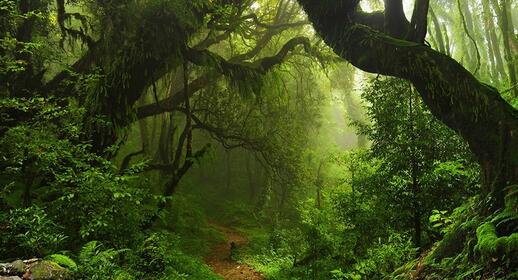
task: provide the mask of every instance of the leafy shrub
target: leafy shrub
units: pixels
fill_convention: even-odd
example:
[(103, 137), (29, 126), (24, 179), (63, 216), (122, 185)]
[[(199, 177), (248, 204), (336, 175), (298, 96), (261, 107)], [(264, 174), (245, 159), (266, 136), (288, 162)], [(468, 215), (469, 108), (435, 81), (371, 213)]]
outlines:
[[(25, 239), (21, 236), (10, 240), (9, 248), (21, 247), (29, 253), (50, 254), (64, 241), (67, 248), (77, 249), (81, 244), (90, 240), (99, 240), (111, 244), (116, 247), (124, 247), (140, 238), (142, 226), (153, 212), (156, 199), (150, 194), (144, 181), (134, 174), (140, 170), (134, 168), (123, 174), (109, 161), (93, 152), (90, 144), (83, 141), (83, 128), (84, 110), (71, 105), (65, 108), (60, 106), (58, 100), (39, 98), (30, 99), (9, 99), (0, 104), (0, 111), (32, 112), (34, 117), (7, 129), (0, 139), (0, 155), (7, 160), (2, 162), (0, 172), (0, 182), (3, 186), (0, 190), (0, 208), (17, 210), (8, 216), (19, 220), (10, 221), (20, 228), (30, 227)], [(61, 240), (63, 235), (69, 236), (66, 240)], [(23, 213), (23, 211), (32, 211), (35, 213)]]
[(41, 257), (59, 249), (63, 244), (66, 238), (62, 231), (63, 229), (56, 224), (48, 215), (45, 210), (36, 206), (32, 206), (27, 208), (19, 208), (10, 210), (8, 213), (0, 216), (0, 222), (6, 230), (0, 237), (0, 255), (14, 258), (35, 257), (33, 256)]
[(135, 279), (118, 264), (118, 257), (128, 250), (116, 250), (112, 248), (103, 249), (103, 245), (96, 241), (92, 241), (85, 244), (80, 251), (79, 256), (78, 274), (76, 278), (85, 279), (93, 279), (91, 280), (100, 279)]
[(383, 279), (388, 276), (399, 267), (411, 260), (416, 256), (417, 250), (413, 246), (411, 239), (404, 235), (396, 233), (391, 233), (387, 241), (376, 245), (368, 249), (367, 258), (358, 261), (353, 267), (352, 272), (345, 274), (348, 276), (343, 279)]
[(138, 270), (138, 274), (145, 279), (220, 279), (200, 260), (186, 254), (180, 249), (179, 237), (173, 234), (166, 232), (157, 232), (152, 234), (146, 238), (137, 252), (138, 262), (134, 267)]

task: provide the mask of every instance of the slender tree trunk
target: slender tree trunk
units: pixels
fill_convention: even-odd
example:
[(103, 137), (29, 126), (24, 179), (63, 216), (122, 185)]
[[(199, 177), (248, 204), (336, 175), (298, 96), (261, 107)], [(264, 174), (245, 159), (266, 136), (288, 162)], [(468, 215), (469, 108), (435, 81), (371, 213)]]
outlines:
[(460, 26), (465, 26), (464, 31), (467, 35), (461, 34), (460, 38), (462, 47), (460, 50), (461, 55), (463, 55), (460, 60), (465, 59), (465, 64), (469, 65), (469, 69), (473, 72), (477, 70), (478, 72), (477, 61), (477, 57), (474, 51), (473, 45), (469, 38), (473, 34), (470, 29), (471, 21), (469, 24), (466, 15), (466, 9), (469, 15), (469, 7), (467, 10), (466, 7), (467, 3), (464, 1), (456, 0), (458, 7)]
[(131, 161), (135, 156), (143, 154), (145, 155), (147, 151), (148, 144), (147, 137), (148, 137), (147, 124), (145, 119), (142, 119), (138, 121), (139, 126), (141, 145), (141, 149), (138, 151), (129, 154), (125, 156), (121, 163), (120, 172), (123, 172), (128, 168)]
[(422, 229), (421, 226), (421, 210), (420, 201), (419, 197), (420, 189), (417, 178), (417, 166), (414, 160), (412, 163), (412, 190), (414, 198), (413, 199), (413, 208), (414, 216), (413, 214), (414, 232), (414, 246), (420, 250), (422, 245), (421, 242)]
[(438, 49), (441, 53), (447, 54), (446, 48), (444, 42), (444, 41), (441, 30), (441, 25), (435, 13), (432, 8), (430, 8), (430, 12), (432, 19), (433, 24), (435, 32), (435, 36), (434, 36), (436, 40)]
[(494, 23), (494, 16), (491, 11), (490, 6), (488, 1), (482, 1), (484, 17), (487, 24), (486, 29), (489, 33), (488, 41), (490, 39), (495, 61), (495, 66), (497, 70), (498, 74), (498, 79), (503, 79), (506, 75), (506, 73), (504, 65), (500, 48), (500, 44), (496, 32), (496, 27)]
[[(343, 99), (346, 106), (346, 111), (350, 120), (354, 121), (353, 122), (361, 124), (365, 122), (362, 117), (362, 113), (360, 111), (361, 106), (359, 106), (352, 96), (352, 92), (348, 89), (341, 89), (344, 91), (348, 91), (343, 93)], [(359, 132), (357, 132), (357, 147), (362, 148), (366, 147), (368, 142), (367, 139), (366, 135), (362, 134)]]
[(511, 47), (512, 46), (511, 41), (513, 40), (512, 36), (514, 36), (512, 19), (511, 15), (509, 11), (509, 0), (500, 0), (500, 5), (499, 9), (500, 13), (498, 16), (499, 20), (499, 25), (501, 29), (502, 33), (505, 58), (507, 62), (507, 66), (508, 70), (510, 85), (512, 87), (512, 91), (515, 97), (518, 97), (518, 87), (513, 87), (518, 84), (515, 67), (513, 61), (513, 53)]
[(451, 57), (452, 53), (451, 54), (452, 50), (450, 42), (450, 36), (448, 34), (448, 30), (445, 23), (444, 25), (443, 23), (444, 37), (445, 41), (446, 55)]
[(486, 39), (486, 43), (488, 47), (488, 59), (490, 63), (491, 67), (490, 75), (493, 81), (498, 84), (500, 78), (500, 74), (497, 67), (495, 56), (495, 51), (494, 49), (499, 47), (498, 45), (494, 46), (491, 37), (491, 28), (494, 28), (493, 20), (489, 9), (489, 5), (488, 1), (482, 1), (483, 11), (483, 18), (485, 35)]
[[(475, 28), (469, 3), (466, 1), (457, 0), (457, 4), (459, 5), (459, 14), (460, 14), (465, 34), (469, 39), (470, 43), (469, 44), (472, 58), (476, 58), (475, 65), (474, 75), (478, 75), (481, 76), (486, 73), (490, 72), (488, 68), (484, 67), (482, 70), (481, 67), (483, 61), (487, 61), (487, 54), (485, 51), (481, 52), (480, 49), (480, 44), (479, 35)], [(478, 74), (480, 69), (481, 74)]]
[(271, 172), (266, 168), (268, 167), (264, 167), (263, 171), (264, 177), (263, 185), (262, 187), (260, 196), (256, 204), (256, 212), (258, 212), (264, 209), (268, 205), (270, 201), (271, 191), (272, 186), (271, 185)]
[[(412, 182), (411, 191), (412, 189), (413, 201), (412, 206), (413, 212), (414, 234), (414, 246), (420, 250), (421, 250), (421, 237), (422, 233), (421, 224), (421, 207), (420, 194), (421, 190), (418, 181), (418, 171), (417, 146), (416, 134), (414, 122), (415, 117), (413, 99), (412, 93), (409, 97), (409, 128), (411, 135), (411, 156), (410, 171)], [(411, 93), (412, 91), (412, 86), (409, 85)]]
[(226, 178), (226, 182), (225, 186), (227, 191), (229, 191), (231, 188), (231, 178), (232, 174), (231, 165), (231, 157), (230, 150), (226, 149), (225, 148), (226, 174), (225, 180)]
[(253, 173), (252, 169), (253, 170), (255, 166), (255, 164), (253, 168), (252, 166), (253, 162), (252, 160), (252, 157), (250, 153), (247, 153), (246, 162), (246, 169), (248, 181), (249, 191), (249, 201), (252, 202), (254, 201), (256, 195), (256, 191)]
[[(30, 51), (23, 51), (24, 44), (16, 44), (15, 58), (25, 63), (23, 70), (13, 75), (13, 79), (8, 81), (7, 85), (12, 96), (23, 97), (31, 97), (39, 86), (41, 88), (41, 75), (39, 75), (34, 67), (32, 60), (32, 55)], [(38, 10), (42, 9), (42, 4), (38, 1), (20, 0), (18, 1), (14, 1), (14, 3), (18, 2), (18, 10), (21, 16), (16, 20), (20, 23), (16, 31), (16, 40), (21, 43), (30, 43), (33, 37), (33, 30), (36, 25), (36, 17), (29, 13), (37, 13)], [(21, 17), (23, 16), (28, 16), (25, 18)]]
[(321, 161), (318, 168), (316, 182), (315, 181), (316, 191), (316, 206), (319, 210), (321, 208), (322, 192), (323, 183), (322, 172), (323, 161)]

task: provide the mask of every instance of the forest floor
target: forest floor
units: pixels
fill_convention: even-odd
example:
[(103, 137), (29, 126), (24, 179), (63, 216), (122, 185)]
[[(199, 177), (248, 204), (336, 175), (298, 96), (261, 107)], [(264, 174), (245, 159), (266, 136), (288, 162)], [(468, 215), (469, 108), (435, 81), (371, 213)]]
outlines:
[(239, 263), (232, 259), (231, 258), (231, 243), (234, 242), (235, 246), (234, 250), (240, 248), (248, 243), (248, 239), (241, 233), (232, 228), (216, 224), (211, 224), (212, 227), (224, 234), (225, 238), (225, 242), (217, 245), (212, 249), (205, 259), (206, 263), (211, 267), (214, 272), (222, 276), (227, 280), (264, 280), (263, 276), (248, 265)]

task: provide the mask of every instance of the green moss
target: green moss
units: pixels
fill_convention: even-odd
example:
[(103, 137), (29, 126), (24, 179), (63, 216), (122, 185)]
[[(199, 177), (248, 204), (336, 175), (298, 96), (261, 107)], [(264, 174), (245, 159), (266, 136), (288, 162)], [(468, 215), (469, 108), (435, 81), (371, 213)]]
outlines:
[(475, 250), (480, 253), (482, 257), (496, 257), (500, 255), (511, 255), (518, 252), (518, 233), (514, 233), (509, 236), (498, 237), (497, 234), (496, 229), (493, 223), (488, 222), (483, 224), (477, 228), (477, 245), (475, 246)]
[(482, 256), (493, 256), (496, 252), (496, 240), (498, 239), (494, 225), (491, 223), (485, 223), (477, 228), (476, 234), (478, 242), (475, 248), (478, 252), (480, 252)]
[(507, 247), (508, 251), (506, 253), (510, 255), (516, 253), (518, 250), (518, 233), (514, 233), (507, 237), (506, 236), (507, 242)]
[(51, 261), (44, 260), (33, 265), (30, 270), (32, 277), (31, 279), (38, 280), (55, 280), (68, 279), (68, 271), (55, 262)]
[(22, 274), (25, 270), (25, 265), (23, 261), (21, 260), (16, 260), (12, 262), (11, 265), (13, 268), (15, 273), (20, 274)]
[(65, 255), (59, 254), (53, 254), (48, 257), (49, 259), (50, 260), (58, 264), (74, 271), (78, 270), (77, 269), (77, 265), (74, 260), (73, 260), (69, 257)]
[(465, 241), (466, 241), (467, 231), (465, 226), (458, 226), (449, 232), (444, 236), (443, 240), (439, 242), (437, 246), (433, 251), (433, 252), (426, 257), (425, 262), (427, 264), (442, 260), (444, 258), (450, 257), (454, 256), (458, 254), (463, 250)]

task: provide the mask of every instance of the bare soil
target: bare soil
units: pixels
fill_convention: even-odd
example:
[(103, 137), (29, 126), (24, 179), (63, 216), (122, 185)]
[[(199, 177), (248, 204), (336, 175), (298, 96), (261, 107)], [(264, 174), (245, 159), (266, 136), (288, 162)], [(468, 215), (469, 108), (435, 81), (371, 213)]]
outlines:
[(233, 241), (237, 248), (247, 244), (248, 240), (245, 236), (234, 229), (220, 225), (216, 225), (212, 224), (211, 226), (224, 234), (226, 240), (224, 243), (216, 245), (207, 256), (205, 259), (206, 263), (211, 267), (214, 272), (222, 276), (227, 280), (264, 280), (263, 276), (248, 265), (239, 263), (230, 259), (231, 251), (231, 244)]

